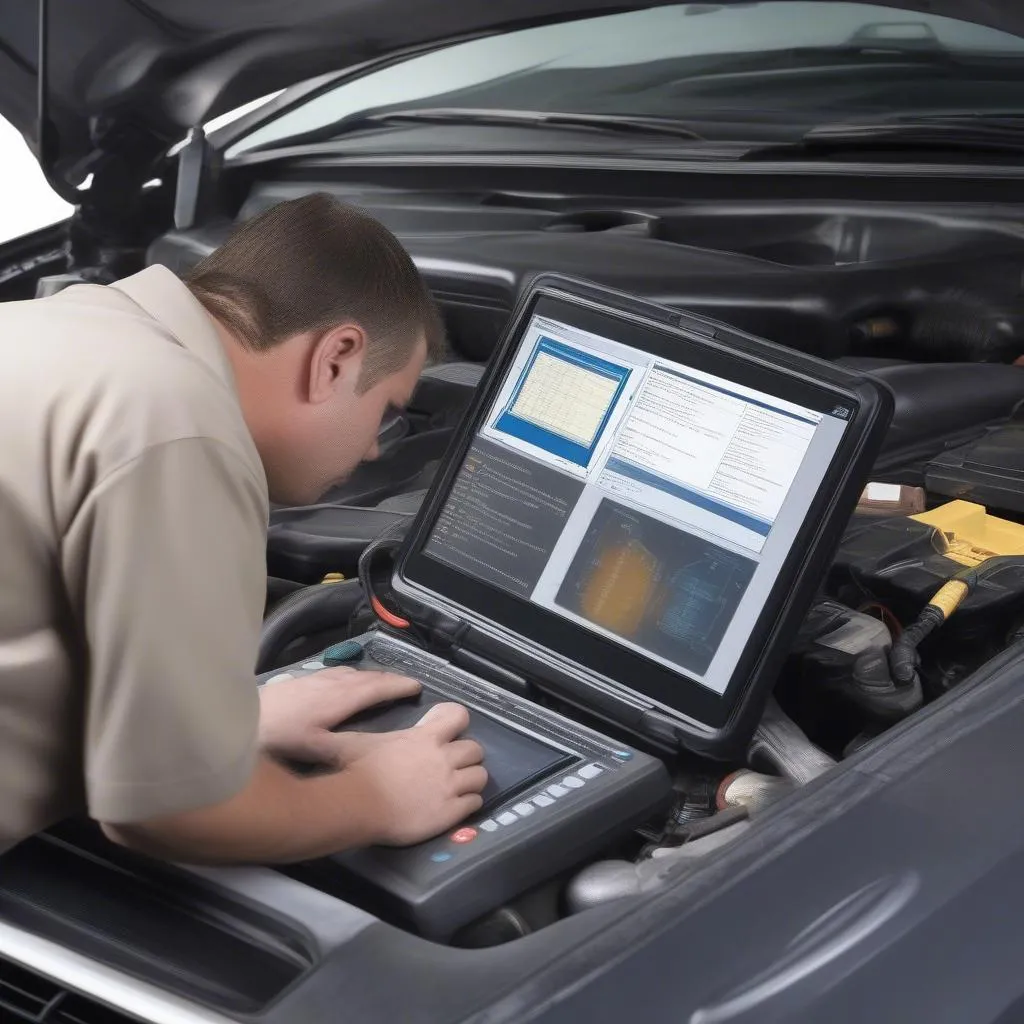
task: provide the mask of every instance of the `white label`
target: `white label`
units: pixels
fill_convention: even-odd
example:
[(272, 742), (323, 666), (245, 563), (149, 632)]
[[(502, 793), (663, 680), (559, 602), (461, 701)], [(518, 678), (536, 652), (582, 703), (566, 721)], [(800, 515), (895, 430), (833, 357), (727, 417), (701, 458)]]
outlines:
[(899, 502), (901, 494), (901, 485), (878, 483), (868, 483), (866, 490), (866, 496), (868, 500), (888, 502)]

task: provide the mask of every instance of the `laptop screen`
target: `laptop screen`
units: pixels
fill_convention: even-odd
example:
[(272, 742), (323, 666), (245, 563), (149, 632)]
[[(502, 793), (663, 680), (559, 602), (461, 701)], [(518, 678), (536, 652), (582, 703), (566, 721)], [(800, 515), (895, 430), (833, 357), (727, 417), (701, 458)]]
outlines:
[(787, 598), (780, 585), (785, 567), (800, 559), (807, 532), (856, 413), (857, 400), (804, 378), (692, 339), (667, 337), (616, 316), (544, 299), (534, 306), (491, 384), (455, 470), (428, 512), (414, 562), (433, 586), (459, 598), (458, 577), (476, 584), (461, 595), (467, 606), (601, 671), (614, 663), (620, 682), (651, 692), (641, 680), (658, 681), (657, 694), (677, 709), (687, 702), (670, 699), (682, 679), (704, 691), (703, 706), (727, 692), (756, 633)]

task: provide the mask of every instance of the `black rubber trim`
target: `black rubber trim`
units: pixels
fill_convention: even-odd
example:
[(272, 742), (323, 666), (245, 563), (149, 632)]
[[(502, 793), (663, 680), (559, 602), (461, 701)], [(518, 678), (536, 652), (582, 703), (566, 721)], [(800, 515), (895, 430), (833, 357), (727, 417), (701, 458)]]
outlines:
[(253, 1013), (263, 1010), (311, 969), (315, 961), (301, 934), (246, 907), (191, 890), (178, 879), (161, 878), (159, 867), (139, 857), (136, 871), (130, 853), (109, 860), (51, 836), (38, 836), (19, 844), (0, 859), (0, 919), (107, 965), (196, 1002), (231, 1013)]

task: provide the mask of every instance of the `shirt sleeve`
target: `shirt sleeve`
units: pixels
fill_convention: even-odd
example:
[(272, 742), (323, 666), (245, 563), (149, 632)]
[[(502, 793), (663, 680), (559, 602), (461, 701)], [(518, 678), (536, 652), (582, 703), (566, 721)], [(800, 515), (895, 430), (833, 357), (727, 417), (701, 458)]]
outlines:
[(85, 647), (84, 756), (85, 794), (90, 816), (108, 824), (126, 824), (219, 803), (240, 791), (251, 776), (258, 748), (259, 701), (254, 674), (265, 596), (266, 490), (240, 455), (212, 439), (189, 438), (156, 445), (100, 483), (90, 494), (65, 536), (64, 567)]

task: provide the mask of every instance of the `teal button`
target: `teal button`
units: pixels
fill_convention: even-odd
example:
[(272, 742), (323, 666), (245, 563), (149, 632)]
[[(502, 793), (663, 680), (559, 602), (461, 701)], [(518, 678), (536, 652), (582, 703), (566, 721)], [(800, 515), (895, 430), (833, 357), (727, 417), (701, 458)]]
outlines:
[(330, 667), (344, 665), (360, 659), (363, 654), (363, 646), (355, 640), (346, 640), (331, 646), (322, 654), (322, 660), (325, 666)]

